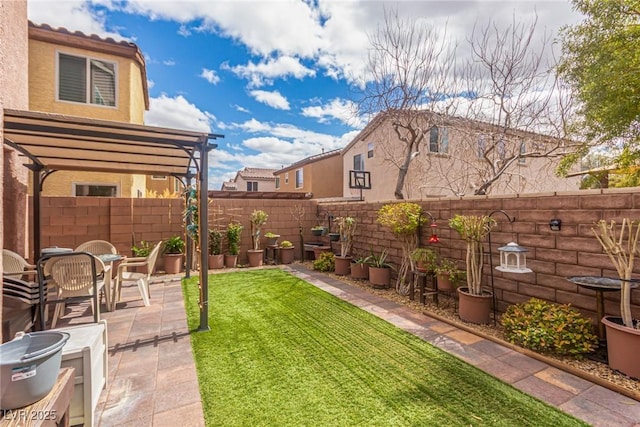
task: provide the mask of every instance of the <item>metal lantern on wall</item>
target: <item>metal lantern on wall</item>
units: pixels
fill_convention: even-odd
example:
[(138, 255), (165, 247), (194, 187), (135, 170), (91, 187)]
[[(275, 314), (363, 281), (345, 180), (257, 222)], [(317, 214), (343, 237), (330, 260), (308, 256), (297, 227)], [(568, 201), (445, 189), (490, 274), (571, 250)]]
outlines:
[(500, 254), (500, 265), (496, 267), (496, 269), (503, 272), (516, 273), (528, 273), (533, 271), (526, 266), (526, 253), (529, 250), (520, 246), (515, 242), (511, 242), (504, 246), (497, 249)]

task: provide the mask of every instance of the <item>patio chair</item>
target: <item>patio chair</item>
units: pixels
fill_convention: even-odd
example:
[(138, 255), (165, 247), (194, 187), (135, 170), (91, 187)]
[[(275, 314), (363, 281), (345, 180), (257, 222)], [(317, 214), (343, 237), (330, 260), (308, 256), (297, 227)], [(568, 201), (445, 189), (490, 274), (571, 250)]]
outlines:
[(36, 309), (39, 303), (39, 288), (37, 283), (33, 282), (28, 282), (12, 277), (4, 275), (3, 278), (3, 284), (2, 293), (3, 297), (2, 306), (2, 325), (3, 341), (11, 340), (17, 331), (27, 332), (32, 329), (35, 324), (38, 312)]
[[(158, 242), (147, 257), (140, 257), (128, 258), (121, 263), (118, 267), (118, 275), (116, 288), (117, 290), (113, 303), (115, 308), (116, 303), (120, 300), (121, 290), (123, 283), (130, 282), (134, 282), (137, 286), (145, 306), (150, 306), (150, 296), (149, 283), (150, 277), (153, 271), (163, 242)], [(136, 272), (128, 271), (128, 267), (146, 267), (146, 272)]]
[[(44, 275), (49, 282), (53, 282), (57, 288), (56, 299), (52, 301), (55, 305), (51, 328), (55, 328), (57, 321), (63, 313), (66, 301), (93, 299), (91, 306), (95, 322), (99, 322), (99, 296), (105, 285), (104, 275), (110, 273), (101, 260), (87, 252), (73, 252), (53, 256), (44, 263)], [(110, 304), (110, 290), (106, 289), (104, 292), (107, 308)]]
[(36, 266), (28, 263), (21, 255), (7, 249), (3, 249), (3, 274), (6, 276), (20, 279), (24, 276), (30, 276), (35, 280)]
[(108, 254), (118, 254), (117, 250), (114, 245), (107, 241), (103, 240), (90, 240), (92, 241), (87, 241), (79, 245), (73, 252), (88, 252), (95, 255)]

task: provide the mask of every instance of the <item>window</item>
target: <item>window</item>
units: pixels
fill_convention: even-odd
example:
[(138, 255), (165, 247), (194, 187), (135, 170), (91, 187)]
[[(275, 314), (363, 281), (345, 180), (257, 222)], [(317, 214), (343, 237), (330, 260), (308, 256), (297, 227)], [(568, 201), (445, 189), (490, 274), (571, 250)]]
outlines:
[(167, 176), (165, 175), (152, 175), (151, 179), (154, 180), (166, 180), (167, 178)]
[(364, 159), (362, 155), (358, 154), (353, 156), (353, 170), (357, 170), (357, 171), (361, 170), (365, 170), (364, 163)]
[(179, 193), (181, 192), (182, 188), (182, 183), (179, 179), (175, 178), (174, 179), (174, 192)]
[(374, 156), (374, 144), (372, 143), (368, 143), (367, 146), (367, 158), (373, 158)]
[(289, 183), (289, 179), (288, 172), (285, 172), (285, 184), (288, 184)]
[(249, 181), (248, 183), (247, 181), (247, 191), (250, 192), (257, 192), (258, 190), (258, 182), (253, 182)]
[(518, 160), (518, 163), (521, 164), (525, 164), (526, 162), (526, 157), (522, 157), (526, 154), (527, 151), (526, 148), (526, 142), (522, 141), (520, 145), (520, 156)]
[(116, 106), (116, 67), (115, 63), (59, 53), (58, 58), (58, 100), (92, 104), (97, 105)]
[(296, 169), (296, 174), (295, 178), (296, 182), (295, 181), (296, 188), (301, 188), (303, 185), (303, 169), (298, 169), (297, 171)]
[(506, 144), (504, 139), (505, 138), (501, 136), (498, 142), (497, 147), (498, 155), (500, 160), (505, 160), (506, 156)]
[(115, 185), (102, 185), (80, 184), (74, 184), (74, 192), (75, 196), (92, 196), (115, 197), (118, 195), (117, 186)]
[(448, 151), (448, 129), (444, 128), (438, 128), (437, 126), (433, 126), (430, 130), (429, 139), (429, 152), (434, 153), (446, 154)]
[(280, 178), (281, 177), (277, 176), (275, 178), (275, 188), (278, 189), (280, 188)]
[(486, 150), (486, 144), (485, 137), (484, 135), (480, 135), (478, 136), (477, 147), (477, 157), (480, 159), (484, 158), (484, 157)]

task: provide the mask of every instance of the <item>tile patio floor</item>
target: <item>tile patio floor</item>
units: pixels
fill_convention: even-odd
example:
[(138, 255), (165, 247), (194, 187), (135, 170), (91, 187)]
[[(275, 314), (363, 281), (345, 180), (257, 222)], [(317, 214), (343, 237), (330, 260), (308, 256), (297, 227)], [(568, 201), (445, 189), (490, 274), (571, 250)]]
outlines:
[[(95, 426), (204, 426), (204, 421), (195, 367), (190, 344), (179, 277), (157, 276), (151, 285), (151, 307), (144, 307), (135, 289), (122, 291), (125, 302), (119, 303), (117, 311), (103, 313), (102, 318), (107, 319), (109, 344), (108, 353), (109, 378), (107, 386), (101, 395), (95, 417)], [(361, 289), (294, 264), (285, 268), (295, 275), (336, 296), (366, 310), (456, 356), (515, 387), (595, 426), (640, 427), (640, 402), (560, 370), (503, 346), (369, 293)], [(71, 318), (70, 322), (75, 324), (80, 318)]]

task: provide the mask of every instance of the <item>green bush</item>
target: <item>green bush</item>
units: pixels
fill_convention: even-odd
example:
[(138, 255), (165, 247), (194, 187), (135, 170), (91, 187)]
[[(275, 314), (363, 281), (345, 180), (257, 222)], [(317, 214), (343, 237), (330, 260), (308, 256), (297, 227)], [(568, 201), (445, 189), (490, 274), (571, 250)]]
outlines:
[(532, 297), (528, 302), (509, 306), (502, 318), (502, 322), (507, 340), (517, 345), (542, 353), (550, 353), (562, 355), (569, 355), (581, 358), (583, 354), (592, 352), (597, 346), (598, 340), (592, 331), (593, 327), (590, 321), (582, 316), (580, 312), (569, 305), (552, 304)]
[(319, 258), (313, 261), (313, 266), (314, 270), (324, 272), (331, 271), (335, 271), (335, 255), (331, 252), (322, 252), (319, 257)]

